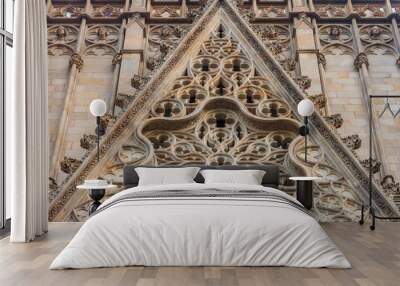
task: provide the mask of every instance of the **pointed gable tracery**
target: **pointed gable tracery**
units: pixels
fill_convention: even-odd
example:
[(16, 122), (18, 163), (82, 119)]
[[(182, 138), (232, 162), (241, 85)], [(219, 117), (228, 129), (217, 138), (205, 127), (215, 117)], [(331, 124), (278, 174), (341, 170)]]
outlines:
[[(293, 194), (294, 187), (287, 179), (288, 174), (323, 175), (325, 181), (317, 185), (315, 215), (324, 220), (338, 219), (353, 220), (357, 219), (360, 202), (359, 195), (365, 186), (365, 175), (341, 141), (318, 113), (311, 118), (314, 144), (310, 150), (310, 162), (303, 162), (304, 153), (302, 138), (296, 135), (300, 123), (295, 111), (296, 103), (305, 96), (287, 74), (293, 73), (297, 64), (281, 61), (278, 55), (290, 54), (288, 41), (280, 36), (286, 33), (284, 28), (265, 31), (266, 38), (275, 39), (269, 47), (272, 52), (268, 51), (231, 4), (225, 1), (213, 1), (204, 14), (187, 34), (181, 34), (182, 41), (170, 46), (166, 40), (158, 42), (144, 55), (142, 75), (133, 74), (132, 85), (137, 91), (134, 101), (120, 110), (114, 125), (110, 127), (101, 144), (101, 163), (97, 165), (93, 149), (67, 182), (51, 207), (50, 219), (77, 220), (86, 218), (87, 198), (74, 192), (75, 185), (87, 177), (101, 176), (119, 183), (124, 165), (177, 165), (200, 164), (225, 165), (240, 164), (276, 164), (281, 166), (282, 176), (281, 189)], [(162, 26), (170, 27), (173, 37), (177, 32), (169, 23), (153, 29), (160, 39), (165, 36)], [(390, 207), (377, 191), (376, 198), (380, 207), (390, 212)], [(349, 176), (348, 168), (355, 173), (354, 177)], [(194, 53), (192, 46), (200, 47)], [(281, 63), (286, 72), (279, 66), (277, 62)], [(299, 81), (307, 83), (304, 77)], [(147, 80), (140, 80), (144, 75)]]

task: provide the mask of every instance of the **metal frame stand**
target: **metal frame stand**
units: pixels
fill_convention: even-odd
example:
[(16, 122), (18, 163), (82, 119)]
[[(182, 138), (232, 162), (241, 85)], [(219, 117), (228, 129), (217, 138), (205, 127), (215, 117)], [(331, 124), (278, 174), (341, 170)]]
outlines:
[[(400, 217), (390, 217), (378, 216), (376, 215), (372, 205), (372, 186), (373, 182), (372, 163), (372, 158), (373, 154), (372, 147), (372, 122), (373, 120), (372, 101), (373, 98), (386, 98), (384, 99), (393, 98), (400, 98), (400, 95), (369, 95), (368, 103), (369, 119), (369, 212), (372, 218), (372, 222), (370, 226), (370, 230), (375, 230), (376, 223), (376, 219), (387, 220), (399, 220)], [(364, 224), (364, 211), (365, 205), (364, 207), (364, 203), (361, 208), (361, 218), (359, 222), (360, 226)]]

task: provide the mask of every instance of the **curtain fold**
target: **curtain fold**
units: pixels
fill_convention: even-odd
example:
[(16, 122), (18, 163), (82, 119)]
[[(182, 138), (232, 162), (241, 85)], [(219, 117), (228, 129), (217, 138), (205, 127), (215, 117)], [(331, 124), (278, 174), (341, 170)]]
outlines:
[(11, 231), (10, 242), (28, 242), (48, 231), (48, 219), (48, 134), (47, 117), (48, 111), (47, 86), (47, 42), (46, 5), (44, 0), (22, 0), (15, 2), (14, 35), (14, 52), (13, 95), (6, 100), (7, 107), (6, 116), (6, 148), (7, 152), (6, 159), (7, 168), (6, 179), (6, 187), (11, 188)]

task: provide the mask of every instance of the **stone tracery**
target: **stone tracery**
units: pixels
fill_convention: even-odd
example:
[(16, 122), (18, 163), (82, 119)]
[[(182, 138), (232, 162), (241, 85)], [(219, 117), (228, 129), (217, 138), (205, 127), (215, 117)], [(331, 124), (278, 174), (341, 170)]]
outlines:
[[(152, 106), (149, 120), (164, 122), (161, 126), (143, 130), (145, 134), (135, 134), (133, 139), (120, 149), (117, 156), (104, 173), (104, 177), (119, 181), (121, 174), (121, 169), (124, 164), (171, 164), (173, 159), (185, 164), (186, 155), (191, 153), (196, 154), (190, 160), (220, 164), (236, 164), (249, 160), (254, 163), (261, 159), (257, 156), (267, 150), (265, 145), (272, 146), (271, 141), (254, 144), (258, 140), (248, 135), (257, 134), (265, 140), (271, 131), (263, 133), (253, 126), (259, 120), (293, 119), (288, 103), (276, 97), (270, 89), (268, 81), (257, 73), (252, 63), (244, 53), (236, 54), (239, 49), (234, 40), (221, 46), (210, 40), (207, 44), (206, 53), (200, 54), (197, 59), (193, 58), (187, 69), (188, 73), (176, 80), (175, 87)], [(136, 18), (142, 18), (146, 50), (142, 52), (143, 66), (129, 76), (129, 84), (138, 92), (118, 91), (114, 102), (121, 110), (114, 114), (118, 117), (124, 114), (128, 107), (177, 46), (191, 26), (189, 22), (200, 17), (203, 8), (188, 1), (188, 7), (173, 4), (151, 5), (150, 12), (145, 20), (140, 13), (130, 12), (132, 7), (124, 7), (118, 4), (111, 7), (100, 4), (86, 7), (75, 5), (62, 6), (64, 12), (56, 15), (56, 10), (62, 7), (56, 5), (49, 8), (49, 17), (58, 17), (54, 23), (58, 26), (62, 18), (70, 18), (65, 23), (74, 23), (75, 27), (80, 19), (87, 18), (89, 24), (80, 32), (76, 28), (76, 36), (91, 29), (93, 43), (83, 36), (82, 51), (77, 51), (82, 57), (73, 57), (73, 63), (81, 70), (86, 55), (111, 55), (116, 59), (114, 65), (120, 64), (125, 52), (115, 43), (105, 43), (110, 33), (99, 27), (94, 29), (94, 23), (104, 26), (108, 23), (117, 28), (115, 35), (124, 29), (120, 21)], [(321, 17), (337, 18), (323, 21), (315, 14), (310, 6), (310, 17), (316, 17), (318, 25), (314, 27), (317, 37), (320, 28), (320, 55), (318, 59), (321, 64), (326, 66), (323, 55), (334, 55), (349, 54), (355, 57), (358, 53), (356, 40), (360, 40), (365, 54), (385, 54), (394, 51), (384, 48), (395, 44), (390, 39), (386, 46), (382, 46), (381, 37), (394, 34), (376, 29), (374, 22), (366, 22), (371, 17), (383, 17), (376, 14), (369, 15), (371, 8), (361, 15), (365, 21), (358, 27), (360, 35), (354, 32), (358, 29), (347, 24), (347, 18), (359, 18), (357, 4), (354, 9), (338, 4), (328, 6), (316, 4), (315, 11)], [(297, 62), (295, 46), (296, 35), (293, 35), (292, 17), (293, 7), (277, 4), (260, 5), (253, 11), (250, 1), (233, 1), (239, 2), (245, 13), (241, 14), (270, 50), (274, 56), (294, 79), (298, 79), (299, 86), (306, 87), (311, 79), (301, 77), (301, 64)], [(171, 122), (179, 128), (168, 130), (170, 138), (176, 137), (176, 133), (195, 136), (174, 138), (183, 142), (172, 149), (175, 157), (162, 156), (171, 154), (152, 147), (143, 137), (162, 129)], [(231, 110), (235, 110), (236, 122), (244, 120), (245, 125), (233, 131), (226, 126), (226, 131), (212, 133), (209, 121), (204, 119), (207, 113), (213, 114), (218, 113), (218, 122), (225, 117), (231, 121)], [(229, 152), (233, 152), (231, 144), (236, 145), (249, 156), (239, 160), (239, 153), (211, 152), (207, 142), (212, 145), (229, 147)], [(53, 40), (60, 48), (72, 33), (60, 27), (54, 30)], [(73, 48), (57, 49), (49, 41), (49, 55), (73, 55), (75, 42), (70, 43)], [(321, 109), (321, 115), (326, 116), (326, 122), (332, 125), (333, 133), (344, 121), (336, 115), (330, 115)], [(329, 97), (323, 93), (313, 93), (308, 96), (321, 105), (329, 105)], [(285, 164), (286, 153), (284, 151), (267, 159), (280, 164)], [(343, 136), (343, 142), (351, 149), (357, 147), (359, 142)], [(88, 150), (92, 149), (92, 138), (86, 137), (82, 144)], [(227, 113), (221, 113), (220, 104), (232, 103)], [(189, 118), (194, 117), (197, 113), (201, 113), (188, 127), (183, 122)], [(226, 36), (229, 32), (218, 28), (213, 34)], [(161, 136), (160, 146), (166, 146), (169, 137)], [(245, 138), (252, 146), (247, 152), (243, 142)], [(232, 132), (243, 139), (235, 141)], [(251, 114), (253, 121), (243, 114)], [(84, 157), (70, 156), (84, 160), (88, 153)], [(298, 18), (309, 15), (299, 13)], [(199, 136), (207, 139), (205, 145), (203, 139), (199, 140)], [(59, 189), (63, 189), (63, 183), (59, 182)], [(93, 44), (90, 51), (85, 50)], [(182, 162), (177, 156), (183, 157)], [(159, 31), (165, 29), (171, 32)]]
[[(297, 134), (299, 123), (294, 118), (287, 103), (272, 92), (267, 78), (257, 75), (254, 64), (241, 49), (239, 43), (235, 41), (226, 29), (220, 26), (202, 46), (198, 56), (191, 60), (183, 76), (176, 79), (172, 86), (172, 90), (162, 97), (153, 105), (150, 117), (143, 122), (133, 140), (137, 143), (140, 136), (146, 141), (144, 150), (132, 144), (124, 145), (120, 151), (104, 177), (115, 182), (121, 182), (121, 168), (126, 164), (142, 164), (146, 162), (157, 166), (172, 165), (188, 165), (205, 164), (209, 165), (274, 164), (281, 166), (281, 189), (293, 194), (293, 182), (288, 180), (289, 170), (287, 166), (295, 163), (304, 167), (303, 172), (323, 176), (327, 179), (318, 186), (316, 216), (320, 216), (322, 220), (329, 220), (336, 217), (342, 220), (351, 220), (357, 218), (354, 211), (360, 206), (350, 188), (339, 173), (330, 167), (322, 150), (314, 145), (310, 163), (306, 164), (300, 159), (304, 154), (303, 149), (297, 147), (290, 154), (289, 150), (293, 140), (298, 145), (302, 142)], [(86, 202), (74, 209), (73, 217), (80, 220), (85, 219)]]

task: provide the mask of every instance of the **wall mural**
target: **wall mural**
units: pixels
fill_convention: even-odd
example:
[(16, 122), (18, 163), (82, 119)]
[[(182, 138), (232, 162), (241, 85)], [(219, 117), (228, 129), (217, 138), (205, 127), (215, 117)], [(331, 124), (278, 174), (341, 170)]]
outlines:
[[(132, 140), (137, 143), (124, 145), (119, 152), (104, 178), (121, 184), (122, 166), (127, 165), (138, 165), (144, 163), (157, 166), (205, 164), (210, 165), (242, 165), (274, 164), (280, 166), (281, 174), (280, 188), (290, 194), (294, 193), (293, 181), (288, 180), (289, 173), (300, 166), (314, 175), (325, 177), (316, 186), (314, 215), (321, 221), (340, 220), (357, 220), (360, 202), (348, 183), (338, 171), (329, 166), (328, 160), (322, 149), (315, 145), (310, 147), (308, 164), (304, 162), (303, 138), (298, 136), (298, 128), (300, 124), (293, 115), (288, 104), (281, 98), (271, 91), (268, 79), (259, 75), (253, 62), (225, 27), (221, 25), (202, 46), (198, 56), (191, 59), (183, 75), (175, 80), (172, 90), (152, 105), (151, 114), (139, 127)], [(86, 201), (73, 210), (71, 219), (81, 221), (87, 219), (87, 209), (90, 202)], [(141, 148), (137, 148), (140, 136), (144, 139), (145, 144)], [(293, 140), (296, 144), (291, 147)]]
[[(328, 95), (329, 90), (340, 95), (343, 86), (354, 77), (338, 70), (337, 87), (331, 88), (327, 80), (332, 72), (329, 61), (334, 57), (338, 63), (346, 56), (351, 59), (362, 86), (353, 87), (351, 92), (363, 97), (368, 89), (368, 82), (374, 75), (368, 74), (369, 60), (376, 56), (393, 55), (393, 66), (400, 66), (397, 16), (391, 12), (399, 8), (385, 10), (380, 4), (367, 5), (317, 4), (308, 7), (307, 3), (264, 3), (244, 0), (192, 1), (163, 3), (143, 2), (143, 8), (124, 1), (114, 1), (112, 5), (91, 1), (78, 1), (68, 5), (62, 1), (52, 0), (48, 6), (48, 40), (49, 58), (70, 58), (68, 75), (61, 75), (65, 61), (51, 61), (53, 78), (49, 89), (55, 104), (60, 105), (62, 91), (66, 90), (63, 114), (52, 113), (50, 125), (58, 125), (58, 132), (51, 141), (55, 143), (50, 182), (50, 220), (86, 221), (89, 201), (86, 195), (77, 193), (74, 187), (92, 173), (118, 184), (122, 184), (122, 170), (124, 165), (180, 165), (203, 164), (219, 165), (254, 164), (274, 164), (280, 166), (281, 174), (280, 188), (293, 196), (295, 188), (288, 175), (313, 175), (323, 177), (315, 186), (315, 217), (321, 221), (342, 220), (357, 220), (366, 182), (364, 174), (370, 163), (363, 156), (362, 134), (351, 128), (352, 122), (345, 122), (340, 113), (331, 113), (333, 100)], [(388, 214), (396, 212), (394, 203), (400, 194), (397, 176), (386, 173), (383, 147), (385, 139), (374, 139), (376, 158), (372, 163), (376, 181), (374, 199), (379, 209)], [(84, 122), (88, 112), (86, 94), (95, 97), (104, 92), (105, 81), (112, 79), (106, 86), (113, 92), (106, 94), (109, 110), (101, 123), (107, 130), (100, 154), (108, 159), (99, 167), (94, 159), (95, 138), (93, 122)], [(146, 102), (168, 74), (175, 74), (172, 67), (194, 45), (200, 44), (196, 37), (220, 10), (236, 19), (230, 25), (222, 21), (201, 45), (197, 54), (188, 58), (183, 72), (174, 76), (170, 90), (165, 90), (147, 107)], [(327, 139), (324, 145), (314, 137), (309, 150), (308, 162), (304, 161), (304, 142), (297, 132), (301, 123), (296, 116), (293, 103), (305, 96), (314, 101), (319, 117), (313, 121), (316, 132)], [(278, 76), (272, 80), (259, 70), (251, 53), (243, 48), (241, 42), (232, 29), (236, 24), (254, 50), (267, 62), (271, 71)], [(138, 126), (129, 125), (133, 118), (144, 109), (149, 111)], [(274, 80), (278, 80), (293, 98), (285, 97), (276, 92)], [(129, 130), (130, 138), (120, 139), (125, 130)], [(97, 71), (93, 63), (102, 61), (103, 66)], [(300, 55), (307, 57), (306, 66), (299, 59)], [(291, 78), (301, 93), (287, 82)], [(273, 60), (282, 67), (282, 71), (273, 65)], [(269, 51), (266, 55), (258, 43)], [(336, 154), (329, 153), (326, 148), (332, 149)], [(345, 102), (342, 109), (347, 112)]]

